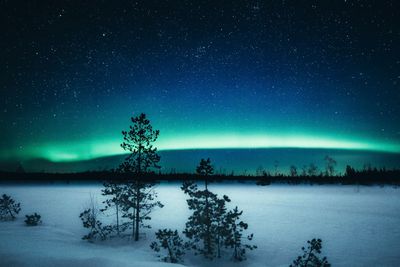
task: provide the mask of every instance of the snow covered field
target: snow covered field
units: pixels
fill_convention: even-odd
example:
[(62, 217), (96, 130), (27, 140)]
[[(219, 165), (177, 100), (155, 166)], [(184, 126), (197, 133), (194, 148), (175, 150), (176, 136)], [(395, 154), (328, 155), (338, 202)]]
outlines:
[[(284, 185), (258, 186), (251, 184), (229, 184), (212, 184), (209, 189), (216, 193), (228, 195), (231, 199), (231, 207), (237, 206), (244, 211), (243, 220), (249, 223), (248, 233), (255, 233), (253, 243), (257, 245), (258, 249), (248, 252), (248, 260), (241, 263), (231, 263), (228, 255), (211, 263), (198, 257), (186, 256), (184, 266), (287, 266), (299, 255), (307, 240), (317, 237), (323, 240), (322, 254), (327, 256), (332, 266), (400, 266), (400, 190), (392, 187), (381, 187)], [(22, 186), (0, 185), (0, 194), (6, 193), (22, 204), (22, 209), (16, 221), (8, 222), (0, 222), (0, 266), (178, 266), (159, 262), (154, 251), (148, 247), (154, 237), (154, 232), (160, 228), (169, 228), (182, 230), (189, 214), (184, 195), (178, 183), (170, 184), (165, 183), (158, 186), (159, 198), (166, 206), (154, 212), (151, 221), (152, 229), (144, 230), (145, 235), (139, 243), (128, 240), (114, 240), (92, 244), (80, 239), (86, 232), (79, 218), (79, 213), (85, 208), (92, 194), (101, 205), (100, 185), (82, 185)], [(37, 212), (42, 215), (43, 225), (36, 227), (25, 227), (23, 215)]]

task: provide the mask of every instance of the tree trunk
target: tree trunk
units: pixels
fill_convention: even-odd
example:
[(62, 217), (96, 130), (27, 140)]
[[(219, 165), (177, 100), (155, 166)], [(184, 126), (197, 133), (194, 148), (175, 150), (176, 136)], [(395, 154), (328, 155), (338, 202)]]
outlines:
[(176, 263), (177, 261), (175, 258), (175, 257), (171, 249), (171, 247), (168, 241), (167, 243), (167, 247), (169, 255), (170, 261), (172, 263)]
[[(136, 207), (135, 226), (135, 241), (138, 241), (139, 239), (139, 225), (140, 217), (139, 219), (140, 211), (140, 181), (136, 181), (136, 201), (135, 205)], [(138, 175), (137, 179), (141, 179), (141, 160), (142, 146), (143, 145), (139, 144), (138, 155)]]
[(205, 209), (206, 215), (205, 213), (206, 219), (206, 228), (207, 226), (206, 233), (206, 238), (205, 242), (206, 248), (205, 248), (208, 254), (208, 255), (212, 255), (211, 236), (211, 224), (208, 198), (208, 182), (206, 177), (205, 184), (205, 191), (206, 195), (205, 200)]
[(116, 210), (117, 224), (117, 235), (120, 236), (119, 221), (119, 206), (120, 205), (116, 204)]
[(310, 257), (313, 251), (313, 249), (311, 248), (309, 253), (308, 254), (307, 258), (304, 264), (304, 266), (306, 266), (307, 267), (308, 265), (309, 260), (310, 262)]
[(10, 208), (8, 208), (8, 212), (10, 215), (11, 219), (15, 219), (15, 218)]
[(132, 222), (132, 237), (135, 237), (135, 209), (133, 209), (132, 214), (133, 217)]
[(137, 184), (136, 193), (136, 208), (135, 225), (135, 241), (138, 241), (139, 239), (139, 225), (140, 217), (139, 219), (140, 211), (140, 189), (139, 184)]

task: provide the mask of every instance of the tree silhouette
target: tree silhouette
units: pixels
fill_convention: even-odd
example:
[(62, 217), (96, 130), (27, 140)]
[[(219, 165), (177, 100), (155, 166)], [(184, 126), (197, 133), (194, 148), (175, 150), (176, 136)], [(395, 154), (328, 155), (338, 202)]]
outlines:
[[(237, 205), (235, 208), (227, 213), (225, 217), (226, 232), (225, 239), (225, 246), (233, 249), (233, 253), (232, 258), (236, 261), (242, 261), (246, 259), (246, 249), (252, 250), (258, 247), (254, 245), (244, 244), (243, 241), (244, 237), (242, 232), (248, 228), (248, 224), (240, 220), (240, 216), (242, 215), (243, 211), (239, 211)], [(253, 234), (251, 234), (246, 237), (247, 240), (253, 240)]]
[(208, 176), (213, 174), (214, 170), (209, 157), (207, 160), (203, 159), (201, 159), (200, 163), (197, 167), (195, 172), (199, 175), (204, 176), (205, 180), (205, 193), (204, 191), (205, 199), (205, 204), (204, 213), (206, 230), (205, 235), (205, 243), (204, 241), (206, 253), (211, 256), (213, 252), (212, 244), (213, 245), (212, 239), (211, 226), (212, 222), (211, 221), (211, 213), (209, 199), (211, 196), (209, 191), (208, 190)]
[(314, 163), (310, 163), (308, 168), (307, 172), (309, 176), (317, 176), (318, 174), (318, 168)]
[(20, 203), (16, 203), (14, 199), (10, 198), (12, 197), (5, 194), (4, 193), (0, 199), (0, 220), (13, 220), (17, 217), (16, 216), (20, 211), (21, 210)]
[(221, 245), (224, 245), (225, 236), (227, 232), (225, 219), (226, 215), (226, 203), (231, 201), (225, 194), (221, 199), (217, 195), (207, 190), (199, 190), (195, 183), (190, 181), (185, 181), (182, 186), (182, 190), (189, 195), (189, 199), (187, 201), (189, 208), (193, 212), (186, 223), (186, 227), (183, 232), (190, 241), (187, 247), (191, 248), (208, 259), (213, 259), (220, 256)]
[(183, 262), (182, 258), (185, 253), (184, 249), (185, 249), (183, 240), (180, 237), (177, 230), (166, 229), (160, 230), (155, 233), (158, 242), (152, 242), (150, 247), (157, 252), (160, 252), (162, 248), (168, 251), (168, 255), (163, 257), (162, 261), (174, 263)]
[(27, 226), (36, 226), (42, 223), (41, 219), (41, 215), (40, 215), (35, 212), (35, 213), (30, 215), (26, 215), (25, 214), (26, 218), (25, 222)]
[(139, 116), (131, 118), (132, 125), (129, 127), (129, 131), (122, 131), (123, 139), (121, 146), (124, 150), (130, 153), (120, 167), (120, 172), (131, 173), (134, 177), (126, 182), (124, 192), (124, 206), (125, 216), (132, 220), (133, 224), (133, 234), (135, 242), (139, 240), (139, 230), (140, 226), (144, 226), (142, 221), (152, 219), (149, 215), (154, 207), (164, 207), (159, 201), (154, 201), (157, 196), (154, 190), (154, 182), (144, 181), (144, 175), (153, 172), (152, 170), (160, 168), (158, 164), (161, 158), (157, 153), (157, 148), (153, 147), (152, 143), (156, 141), (159, 135), (159, 130), (153, 130), (152, 126), (144, 113), (141, 113)]
[(207, 158), (207, 160), (203, 159), (202, 158), (199, 164), (196, 168), (196, 174), (200, 175), (200, 176), (204, 177), (205, 183), (205, 189), (208, 190), (208, 180), (210, 175), (213, 175), (214, 171), (214, 169), (212, 165), (211, 166), (211, 162), (210, 158)]
[(326, 155), (324, 159), (325, 161), (325, 175), (327, 176), (331, 176), (335, 175), (335, 168), (337, 164), (336, 160), (335, 160), (331, 157), (327, 156)]
[(290, 175), (291, 177), (295, 177), (298, 176), (298, 171), (296, 166), (295, 165), (291, 165), (290, 168)]
[(290, 267), (329, 267), (331, 266), (328, 262), (326, 257), (323, 257), (321, 260), (318, 255), (321, 254), (322, 244), (322, 240), (320, 239), (315, 239), (315, 238), (310, 241), (307, 241), (308, 247), (307, 245), (307, 249), (303, 247), (302, 246), (303, 255), (298, 257), (296, 260), (294, 260)]
[(79, 218), (81, 219), (83, 226), (89, 230), (89, 232), (81, 238), (90, 242), (94, 242), (96, 240), (106, 240), (112, 232), (113, 228), (109, 225), (103, 225), (99, 218), (101, 216), (101, 212), (98, 207), (94, 199), (92, 195), (87, 207), (84, 211), (80, 213)]

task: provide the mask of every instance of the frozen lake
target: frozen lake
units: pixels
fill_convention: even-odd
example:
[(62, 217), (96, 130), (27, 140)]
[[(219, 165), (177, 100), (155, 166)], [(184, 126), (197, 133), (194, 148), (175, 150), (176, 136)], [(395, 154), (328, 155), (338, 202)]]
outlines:
[[(257, 245), (258, 249), (248, 252), (248, 261), (234, 264), (228, 260), (229, 256), (211, 263), (198, 257), (185, 258), (184, 266), (288, 266), (301, 252), (301, 247), (305, 245), (306, 241), (315, 237), (323, 240), (322, 254), (327, 257), (332, 266), (400, 266), (400, 190), (389, 186), (385, 187), (343, 186), (330, 185), (318, 186), (301, 185), (291, 186), (285, 185), (257, 186), (253, 184), (226, 183), (228, 184), (211, 184), (210, 190), (221, 195), (226, 193), (231, 199), (230, 207), (237, 206), (244, 211), (242, 219), (249, 224), (248, 233), (254, 233), (253, 243)], [(187, 197), (180, 189), (180, 183), (164, 183), (157, 186), (158, 197), (165, 207), (154, 212), (151, 221), (152, 229), (143, 230), (146, 236), (139, 242), (124, 240), (120, 242), (111, 241), (92, 244), (80, 239), (86, 232), (78, 216), (89, 201), (91, 194), (101, 204), (101, 185), (40, 185), (32, 186), (0, 185), (0, 194), (6, 193), (22, 204), (22, 209), (17, 220), (12, 222), (0, 222), (0, 266), (167, 266), (159, 262), (156, 255), (149, 247), (156, 230), (160, 228), (169, 228), (182, 230), (190, 213), (185, 202)], [(36, 227), (24, 227), (24, 215), (37, 212), (42, 215), (43, 225)]]

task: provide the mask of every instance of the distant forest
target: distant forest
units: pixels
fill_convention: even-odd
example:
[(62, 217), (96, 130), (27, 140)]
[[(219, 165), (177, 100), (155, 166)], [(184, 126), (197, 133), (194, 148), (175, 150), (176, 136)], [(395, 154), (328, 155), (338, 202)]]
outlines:
[[(259, 172), (253, 175), (218, 174), (210, 175), (209, 179), (216, 182), (231, 181), (250, 181), (255, 182), (260, 185), (267, 185), (272, 183), (295, 184), (341, 184), (345, 185), (350, 184), (368, 185), (379, 184), (400, 185), (400, 169), (396, 169), (388, 170), (384, 168), (379, 168), (368, 167), (361, 170), (355, 169), (348, 165), (343, 175), (331, 175), (325, 172), (316, 174), (310, 173), (298, 173), (292, 172), (291, 174), (271, 173), (265, 171)], [(108, 171), (99, 171), (72, 173), (46, 173), (4, 172), (0, 172), (0, 181), (4, 183), (22, 182), (27, 183), (44, 182), (48, 183), (57, 182), (89, 182), (122, 181), (133, 178), (131, 173), (123, 173), (112, 170)], [(141, 180), (158, 181), (172, 181), (203, 180), (205, 178), (193, 173), (148, 173), (136, 178)]]

